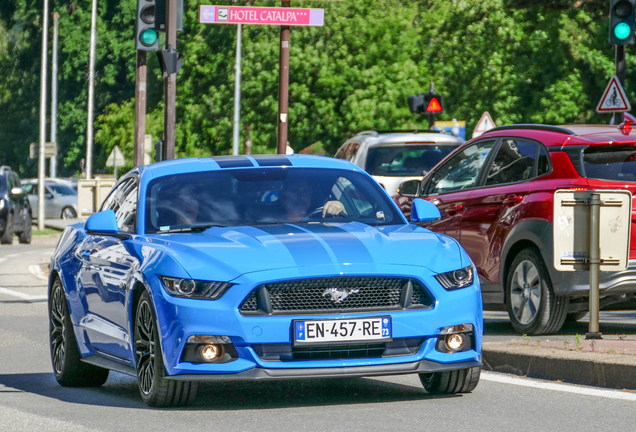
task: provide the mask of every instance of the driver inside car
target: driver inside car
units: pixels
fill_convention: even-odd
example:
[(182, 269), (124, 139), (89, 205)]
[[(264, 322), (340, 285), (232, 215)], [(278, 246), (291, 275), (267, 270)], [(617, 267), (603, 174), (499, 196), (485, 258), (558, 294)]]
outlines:
[(293, 182), (282, 189), (280, 193), (280, 198), (282, 207), (286, 213), (286, 219), (290, 222), (300, 222), (305, 218), (317, 210), (322, 210), (322, 218), (329, 216), (335, 217), (341, 214), (347, 215), (344, 205), (339, 200), (332, 200), (328, 201), (322, 206), (312, 212), (311, 208), (313, 188), (307, 182)]

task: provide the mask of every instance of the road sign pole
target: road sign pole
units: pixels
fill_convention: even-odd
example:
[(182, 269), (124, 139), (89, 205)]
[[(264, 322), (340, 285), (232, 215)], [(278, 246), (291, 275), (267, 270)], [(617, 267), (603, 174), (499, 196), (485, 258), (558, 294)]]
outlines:
[[(287, 143), (288, 139), (288, 101), (289, 79), (289, 58), (290, 30), (290, 26), (281, 26), (280, 39), (279, 84), (278, 137), (277, 154), (286, 154)], [(290, 7), (290, 1), (282, 1), (282, 7)]]
[(586, 339), (603, 339), (599, 330), (599, 315), (600, 303), (599, 296), (600, 258), (600, 208), (602, 203), (600, 194), (593, 193), (590, 200), (590, 249), (589, 272), (590, 289), (589, 296), (589, 312), (590, 316), (588, 333), (586, 333)]
[[(164, 95), (165, 99), (164, 120), (164, 143), (163, 160), (175, 159), (176, 133), (176, 82), (177, 74), (176, 71), (167, 76), (164, 81)], [(177, 36), (177, 0), (166, 0), (166, 50), (176, 50)]]
[(133, 162), (134, 166), (144, 165), (144, 149), (146, 124), (147, 82), (147, 55), (145, 50), (137, 50), (136, 80), (135, 97), (135, 130), (134, 153)]
[(86, 179), (89, 180), (92, 178), (92, 167), (93, 133), (94, 129), (93, 124), (94, 98), (95, 76), (95, 62), (96, 40), (96, 34), (97, 4), (97, 0), (92, 0), (91, 23), (90, 44), (89, 53), (89, 77), (88, 100), (87, 127), (87, 139), (86, 162)]
[(240, 99), (241, 77), (241, 54), (242, 24), (238, 24), (237, 27), (236, 52), (235, 77), (234, 109), (233, 140), (233, 155), (239, 155), (239, 140), (240, 118)]
[[(53, 33), (52, 56), (51, 96), (51, 127), (50, 138), (51, 142), (56, 143), (57, 115), (57, 90), (58, 68), (57, 55), (58, 39), (59, 15), (56, 11), (53, 15)], [(50, 177), (55, 179), (57, 171), (57, 157), (55, 156), (50, 157)]]
[(46, 117), (46, 109), (47, 89), (46, 85), (47, 75), (48, 34), (48, 0), (44, 0), (43, 5), (42, 30), (41, 77), (40, 110), (39, 145), (38, 172), (38, 194), (39, 198), (38, 209), (38, 230), (44, 230), (44, 187), (45, 167)]
[[(615, 74), (624, 90), (625, 87), (626, 68), (625, 57), (625, 45), (615, 45)], [(616, 124), (622, 123), (624, 118), (623, 112), (617, 112), (615, 115), (615, 120)]]

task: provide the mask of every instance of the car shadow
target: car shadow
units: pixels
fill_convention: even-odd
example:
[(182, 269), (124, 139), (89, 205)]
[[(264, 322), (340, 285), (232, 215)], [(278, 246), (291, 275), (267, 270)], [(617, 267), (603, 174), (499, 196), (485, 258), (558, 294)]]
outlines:
[[(245, 381), (200, 384), (196, 399), (192, 405), (176, 410), (252, 410), (340, 405), (367, 404), (461, 397), (460, 395), (430, 395), (422, 387), (388, 382), (373, 378), (328, 378), (302, 380), (257, 382)], [(135, 378), (117, 373), (111, 372), (108, 381), (103, 386), (96, 388), (69, 388), (58, 385), (52, 373), (14, 374), (0, 375), (0, 384), (5, 386), (0, 393), (27, 392), (71, 403), (102, 406), (150, 409), (141, 400)]]

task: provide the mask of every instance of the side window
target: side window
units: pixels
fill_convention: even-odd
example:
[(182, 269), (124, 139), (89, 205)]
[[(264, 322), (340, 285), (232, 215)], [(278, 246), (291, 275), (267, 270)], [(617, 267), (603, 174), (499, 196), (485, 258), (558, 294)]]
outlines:
[(14, 177), (10, 172), (7, 176), (8, 186), (8, 190), (11, 191), (16, 185)]
[(546, 149), (542, 146), (540, 146), (539, 152), (538, 163), (537, 176), (540, 176), (549, 172), (550, 170), (549, 158)]
[(493, 185), (518, 182), (527, 180), (533, 177), (535, 164), (538, 151), (538, 144), (536, 143), (513, 139), (504, 139), (489, 170), (486, 181), (486, 185)]
[(136, 180), (131, 178), (120, 184), (109, 196), (102, 207), (102, 210), (113, 210), (116, 215), (119, 230), (123, 232), (127, 232), (131, 233), (135, 231), (136, 224), (138, 189)]
[(462, 151), (456, 154), (434, 173), (431, 180), (426, 194), (437, 194), (471, 188), (475, 186), (479, 173), (487, 158), (495, 142), (494, 140), (479, 142), (466, 148)]
[(340, 148), (336, 153), (334, 157), (340, 159), (345, 159), (346, 157), (346, 152), (349, 147), (350, 147), (351, 143), (341, 146)]
[(358, 143), (351, 143), (348, 148), (345, 154), (345, 158), (350, 161), (352, 161), (355, 157), (357, 153), (360, 146), (360, 144)]

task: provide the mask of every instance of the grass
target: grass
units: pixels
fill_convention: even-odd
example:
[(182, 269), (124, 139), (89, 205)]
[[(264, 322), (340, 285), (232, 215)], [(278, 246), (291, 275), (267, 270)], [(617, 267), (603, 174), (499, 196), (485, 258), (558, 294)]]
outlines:
[(32, 229), (32, 236), (46, 236), (60, 234), (60, 230), (48, 229), (50, 228), (46, 228), (43, 230)]

